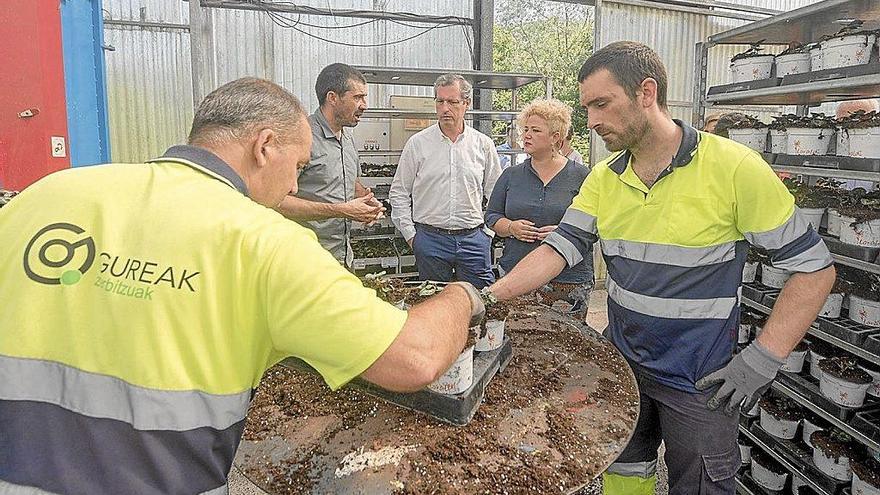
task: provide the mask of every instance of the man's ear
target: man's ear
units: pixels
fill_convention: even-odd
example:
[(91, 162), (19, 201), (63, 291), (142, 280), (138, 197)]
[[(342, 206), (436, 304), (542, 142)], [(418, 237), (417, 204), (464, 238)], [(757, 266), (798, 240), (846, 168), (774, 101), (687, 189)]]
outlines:
[(643, 101), (643, 106), (647, 108), (657, 103), (657, 81), (650, 77), (643, 80), (640, 85), (640, 92), (642, 93)]
[(277, 136), (274, 130), (266, 128), (264, 128), (257, 133), (252, 144), (252, 151), (257, 167), (262, 168), (266, 166), (269, 158), (269, 148), (276, 145)]

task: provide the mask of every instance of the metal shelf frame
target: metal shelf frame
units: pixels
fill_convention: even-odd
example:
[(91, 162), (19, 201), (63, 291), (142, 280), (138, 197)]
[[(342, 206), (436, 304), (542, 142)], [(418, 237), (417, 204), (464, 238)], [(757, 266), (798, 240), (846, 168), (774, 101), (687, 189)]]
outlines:
[[(430, 69), (395, 67), (355, 66), (364, 76), (368, 83), (394, 85), (433, 86), (438, 77), (451, 71), (451, 69)], [(506, 73), (459, 69), (454, 69), (455, 73), (460, 75), (470, 82), (475, 90), (485, 89), (502, 90), (514, 90), (535, 82), (541, 82), (545, 84), (545, 88), (549, 89), (549, 78), (540, 74), (528, 73)]]
[(751, 432), (743, 425), (739, 425), (739, 432), (753, 442), (756, 446), (760, 448), (772, 457), (778, 462), (794, 476), (795, 474), (816, 492), (823, 495), (835, 495), (830, 493), (814, 481), (811, 476), (807, 476), (806, 474), (799, 471), (797, 467), (792, 464)]
[[(415, 119), (436, 120), (437, 116), (436, 112), (430, 112), (411, 110), (387, 108), (376, 108), (367, 110), (362, 114), (362, 118), (369, 119)], [(516, 119), (518, 112), (510, 111), (482, 110), (468, 110), (465, 115), (465, 119), (480, 120), (493, 120), (512, 121)]]
[(777, 86), (705, 96), (705, 101), (712, 104), (789, 105), (808, 105), (819, 104), (826, 101), (832, 101), (876, 97), (880, 92), (880, 74), (869, 74), (846, 78)]
[(777, 165), (771, 164), (771, 167), (778, 172), (784, 172), (799, 175), (862, 180), (880, 182), (880, 172), (872, 172), (849, 170), (824, 168)]

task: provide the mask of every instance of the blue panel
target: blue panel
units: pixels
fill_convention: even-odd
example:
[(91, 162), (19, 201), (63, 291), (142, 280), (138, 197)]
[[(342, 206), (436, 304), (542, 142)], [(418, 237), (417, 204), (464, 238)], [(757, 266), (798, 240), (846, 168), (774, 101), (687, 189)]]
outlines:
[(69, 144), (71, 166), (82, 166), (108, 162), (110, 158), (107, 106), (106, 77), (103, 48), (102, 0), (61, 0), (62, 35)]

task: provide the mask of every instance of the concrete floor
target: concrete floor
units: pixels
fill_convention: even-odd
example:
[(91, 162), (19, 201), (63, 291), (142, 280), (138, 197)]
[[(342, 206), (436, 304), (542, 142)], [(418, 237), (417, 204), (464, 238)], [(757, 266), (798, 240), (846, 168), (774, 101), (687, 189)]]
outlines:
[[(591, 295), (589, 308), (586, 320), (590, 326), (600, 332), (608, 325), (607, 306), (607, 292), (603, 290), (594, 290)], [(229, 495), (265, 495), (267, 494), (252, 483), (234, 467), (229, 478)], [(666, 466), (662, 459), (663, 448), (661, 445), (657, 487), (655, 495), (667, 495), (668, 489)], [(587, 487), (578, 494), (580, 495), (601, 495), (601, 481), (597, 479)]]

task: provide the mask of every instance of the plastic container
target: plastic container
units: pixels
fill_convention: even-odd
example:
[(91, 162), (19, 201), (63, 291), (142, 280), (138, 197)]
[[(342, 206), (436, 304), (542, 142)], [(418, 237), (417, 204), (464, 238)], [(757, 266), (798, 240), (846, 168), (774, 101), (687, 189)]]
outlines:
[(850, 295), (849, 302), (849, 319), (865, 325), (875, 327), (880, 327), (880, 302), (870, 300), (854, 295)]
[(845, 36), (833, 38), (826, 40), (821, 43), (823, 68), (828, 69), (861, 65), (869, 63), (871, 52), (876, 39), (875, 34), (854, 34)]
[(848, 156), (860, 158), (880, 158), (880, 127), (872, 127), (868, 128), (855, 128), (845, 130), (848, 137)]
[(756, 278), (757, 272), (758, 262), (746, 262), (743, 270), (742, 283), (749, 283), (754, 282)]
[(852, 477), (852, 473), (850, 465), (850, 461), (848, 457), (841, 455), (837, 460), (826, 456), (824, 452), (819, 448), (813, 448), (813, 459), (814, 463), (818, 469), (827, 475), (837, 480), (844, 481), (849, 481)]
[(793, 373), (800, 373), (803, 369), (805, 358), (808, 350), (800, 351), (795, 351), (793, 350), (786, 359), (780, 370)]
[(830, 318), (839, 318), (840, 316), (844, 295), (842, 294), (830, 293), (819, 313), (819, 316)]
[(764, 408), (760, 408), (760, 422), (761, 428), (775, 437), (789, 440), (795, 437), (797, 431), (799, 420), (780, 419), (767, 412)]
[(804, 53), (795, 53), (783, 55), (778, 55), (775, 57), (776, 71), (776, 77), (780, 77), (803, 73), (810, 72), (811, 68), (811, 56), (809, 52)]
[(828, 208), (827, 234), (839, 237), (841, 228), (842, 218), (840, 214), (837, 210), (832, 208)]
[(798, 208), (807, 222), (811, 224), (814, 230), (818, 230), (821, 225), (823, 217), (825, 213), (825, 208)]
[(865, 247), (874, 248), (880, 247), (880, 219), (872, 220), (852, 225), (855, 220), (853, 217), (852, 221), (845, 221), (850, 218), (849, 216), (842, 219), (840, 234), (840, 241), (847, 244)]
[(749, 464), (751, 461), (751, 452), (752, 446), (738, 443), (739, 451), (740, 449), (741, 463), (744, 464)]
[(811, 72), (819, 71), (824, 69), (823, 58), (823, 52), (822, 48), (820, 44), (815, 44), (810, 50), (810, 56)]
[(766, 286), (774, 288), (782, 288), (790, 276), (788, 272), (782, 269), (776, 268), (767, 264), (762, 264), (761, 275), (761, 283)]
[(428, 386), (429, 389), (436, 392), (449, 395), (459, 394), (467, 390), (473, 383), (473, 358), (474, 346), (468, 346), (459, 356), (449, 369), (436, 381)]
[(833, 133), (833, 129), (815, 128), (789, 128), (787, 142), (787, 154), (794, 155), (807, 155), (811, 156), (827, 154), (829, 149), (831, 140)]
[(503, 343), (504, 338), (505, 322), (504, 320), (486, 320), (486, 335), (476, 341), (474, 350), (480, 352), (491, 351), (499, 348)]
[(875, 369), (875, 368), (862, 365), (861, 368), (865, 370), (872, 378), (872, 382), (869, 386), (867, 390), (867, 394), (874, 397), (880, 397), (880, 369)]
[(750, 337), (751, 325), (744, 324), (740, 324), (739, 326), (737, 344), (745, 344), (750, 341)]
[(813, 448), (812, 442), (810, 438), (813, 433), (817, 431), (821, 431), (825, 429), (814, 423), (808, 418), (804, 418), (802, 425), (802, 439), (809, 447)]
[(822, 371), (819, 367), (819, 363), (826, 357), (820, 354), (811, 348), (809, 352), (810, 360), (810, 374), (814, 379), (820, 380), (822, 375)]
[(880, 495), (880, 488), (875, 487), (864, 481), (859, 478), (857, 473), (853, 472), (852, 480), (852, 484), (851, 491), (852, 495)]
[(789, 473), (776, 474), (759, 463), (752, 456), (751, 467), (752, 476), (757, 484), (769, 490), (782, 490), (786, 482), (787, 477)]
[(836, 148), (835, 155), (840, 156), (850, 156), (849, 145), (849, 137), (848, 130), (844, 128), (837, 128), (835, 133), (836, 139)]
[(740, 59), (732, 62), (730, 66), (733, 82), (738, 83), (761, 80), (770, 78), (775, 55), (762, 55), (761, 56), (751, 57)]
[(740, 143), (760, 153), (764, 152), (767, 146), (768, 129), (764, 128), (760, 128), (756, 129), (729, 129), (728, 134), (730, 139)]
[(785, 153), (787, 152), (787, 130), (771, 129), (769, 131), (769, 152), (774, 154)]
[(864, 384), (859, 384), (846, 381), (820, 370), (820, 391), (823, 395), (837, 404), (847, 407), (859, 407), (864, 404), (865, 396), (870, 383)]

